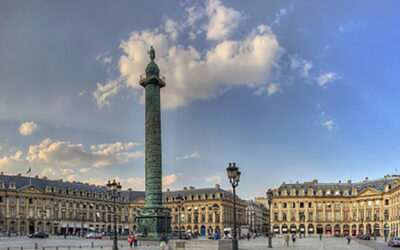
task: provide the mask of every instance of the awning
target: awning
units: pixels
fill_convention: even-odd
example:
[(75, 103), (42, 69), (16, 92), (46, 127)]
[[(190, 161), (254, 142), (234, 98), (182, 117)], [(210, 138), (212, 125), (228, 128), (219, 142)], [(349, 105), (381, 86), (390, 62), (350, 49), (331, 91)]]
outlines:
[(308, 231), (312, 232), (313, 230), (313, 228), (309, 228)]
[(279, 232), (279, 230), (280, 229), (276, 228), (275, 227), (274, 232)]
[(287, 232), (287, 228), (282, 228), (283, 233), (284, 232)]
[(67, 223), (62, 223), (61, 227), (64, 228), (66, 228), (67, 227)]
[(67, 225), (71, 228), (75, 228), (75, 225), (71, 223), (70, 223)]
[(81, 223), (77, 223), (76, 226), (76, 228), (81, 228)]
[(95, 230), (95, 228), (93, 227), (89, 227), (89, 230)]
[(129, 226), (127, 225), (125, 225), (125, 229), (129, 229)]
[(306, 230), (304, 228), (300, 228), (300, 231), (303, 232)]
[(88, 224), (84, 224), (83, 228), (88, 228)]

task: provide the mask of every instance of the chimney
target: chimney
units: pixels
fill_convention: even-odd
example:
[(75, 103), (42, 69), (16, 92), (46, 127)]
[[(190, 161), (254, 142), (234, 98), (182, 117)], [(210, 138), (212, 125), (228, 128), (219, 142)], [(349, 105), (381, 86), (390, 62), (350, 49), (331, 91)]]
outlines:
[(339, 185), (341, 182), (341, 180), (339, 180)]
[(43, 180), (47, 180), (47, 177), (45, 176), (42, 177)]
[(183, 187), (183, 190), (188, 190), (188, 188), (187, 187)]
[(351, 180), (348, 180), (347, 183), (350, 184), (352, 183)]
[(367, 177), (366, 176), (364, 181), (368, 181), (369, 178)]
[(189, 190), (195, 190), (195, 187), (193, 186), (189, 186)]
[(59, 179), (56, 181), (63, 182), (63, 179)]
[(128, 188), (128, 191), (132, 191), (132, 188)]
[(168, 188), (165, 190), (168, 192), (170, 192), (170, 189)]
[(2, 171), (1, 170), (0, 175), (4, 175), (4, 172)]
[(216, 189), (220, 189), (220, 184), (216, 184), (215, 187)]
[(21, 173), (18, 173), (17, 176), (21, 176)]
[(296, 184), (299, 184), (299, 181), (296, 181)]
[(35, 178), (38, 179), (40, 177), (37, 175), (35, 175)]
[(318, 182), (318, 179), (314, 179), (313, 182), (315, 184), (319, 183)]

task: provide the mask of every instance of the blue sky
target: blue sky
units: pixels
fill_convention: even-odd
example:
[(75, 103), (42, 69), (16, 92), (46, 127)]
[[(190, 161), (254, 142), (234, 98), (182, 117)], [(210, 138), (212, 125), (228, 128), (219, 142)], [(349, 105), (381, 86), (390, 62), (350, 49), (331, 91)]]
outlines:
[(184, 186), (207, 187), (218, 183), (228, 190), (225, 169), (229, 162), (236, 162), (243, 173), (238, 192), (244, 198), (264, 195), (267, 188), (276, 186), (285, 181), (307, 181), (315, 178), (327, 182), (376, 178), (395, 173), (399, 165), (399, 84), (400, 52), (397, 44), (400, 39), (398, 2), (394, 1), (211, 1), (72, 1), (9, 1), (0, 3), (0, 170), (8, 174), (25, 173), (30, 164), (35, 175), (101, 184), (116, 176), (126, 188), (144, 189), (144, 105), (138, 79), (149, 60), (146, 50), (153, 44), (156, 50), (156, 60), (168, 85), (162, 91), (163, 172), (165, 188), (177, 189)]

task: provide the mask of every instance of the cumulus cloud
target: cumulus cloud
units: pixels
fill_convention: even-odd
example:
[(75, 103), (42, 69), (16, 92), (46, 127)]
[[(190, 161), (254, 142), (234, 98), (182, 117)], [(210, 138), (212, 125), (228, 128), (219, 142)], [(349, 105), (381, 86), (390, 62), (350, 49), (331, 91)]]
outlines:
[(38, 125), (34, 122), (25, 122), (20, 125), (19, 130), (20, 134), (24, 136), (32, 135), (32, 133), (36, 131), (38, 129)]
[(217, 41), (221, 41), (227, 38), (238, 25), (241, 17), (240, 13), (234, 9), (223, 6), (218, 0), (209, 0), (206, 10), (209, 20), (208, 24), (206, 25), (206, 29), (207, 39)]
[(267, 93), (269, 97), (277, 92), (282, 91), (281, 87), (280, 89), (280, 84), (276, 83), (272, 83), (265, 87), (261, 87), (257, 88), (254, 94), (259, 96), (265, 93)]
[[(166, 33), (147, 30), (139, 32), (133, 32), (127, 41), (123, 41), (120, 47), (124, 52), (119, 61), (121, 77), (125, 79), (128, 86), (135, 89), (142, 88), (138, 83), (140, 77), (149, 61), (147, 51), (152, 44), (156, 50), (156, 60), (162, 72), (167, 78), (167, 87), (162, 89), (162, 105), (163, 109), (184, 106), (193, 100), (206, 99), (217, 96), (230, 87), (243, 85), (251, 87), (264, 84), (270, 76), (270, 72), (281, 52), (281, 48), (275, 36), (267, 26), (261, 25), (255, 29), (242, 40), (232, 40), (220, 42), (202, 53), (191, 46), (186, 47), (172, 42)], [(104, 95), (103, 102), (109, 97)]]
[(176, 157), (177, 160), (181, 160), (196, 159), (200, 158), (200, 153), (196, 151), (195, 151), (191, 153), (186, 155)]
[(222, 178), (220, 177), (222, 176), (216, 175), (215, 176), (211, 176), (206, 178), (205, 181), (209, 183), (212, 182), (220, 182)]
[(97, 57), (96, 55), (96, 60), (102, 62), (104, 64), (111, 64), (112, 60), (112, 56), (107, 53), (100, 53)]
[(118, 142), (111, 144), (92, 145), (88, 151), (82, 144), (75, 144), (65, 141), (52, 141), (51, 139), (47, 138), (37, 145), (30, 146), (26, 159), (33, 164), (49, 166), (61, 166), (78, 167), (85, 166), (102, 167), (117, 164), (124, 164), (134, 159), (143, 157), (143, 152), (139, 151), (132, 151), (131, 149), (138, 144), (134, 143), (126, 143)]
[(321, 86), (325, 86), (324, 85), (337, 79), (337, 74), (333, 72), (327, 72), (329, 73), (325, 73), (320, 75), (316, 78), (317, 83)]
[(97, 87), (95, 91), (92, 94), (92, 96), (99, 108), (110, 105), (109, 104), (109, 99), (118, 94), (122, 87), (120, 79), (113, 79), (115, 80), (111, 80), (104, 84), (100, 83), (97, 83)]
[(10, 156), (4, 156), (1, 158), (0, 159), (0, 170), (6, 172), (6, 173), (9, 172), (20, 171), (18, 172), (24, 171), (24, 168), (28, 169), (28, 165), (27, 165), (25, 160), (23, 157), (23, 152), (21, 151), (17, 151), (16, 153)]

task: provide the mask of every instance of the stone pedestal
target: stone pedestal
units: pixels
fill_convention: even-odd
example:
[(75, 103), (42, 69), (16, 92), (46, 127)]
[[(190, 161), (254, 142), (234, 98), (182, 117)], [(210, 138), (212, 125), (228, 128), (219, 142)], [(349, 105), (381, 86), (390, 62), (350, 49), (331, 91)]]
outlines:
[(137, 225), (138, 236), (140, 240), (159, 240), (167, 235), (171, 232), (170, 228), (171, 218), (170, 214), (168, 210), (160, 209), (155, 209), (145, 208), (139, 211), (137, 215), (138, 216)]

